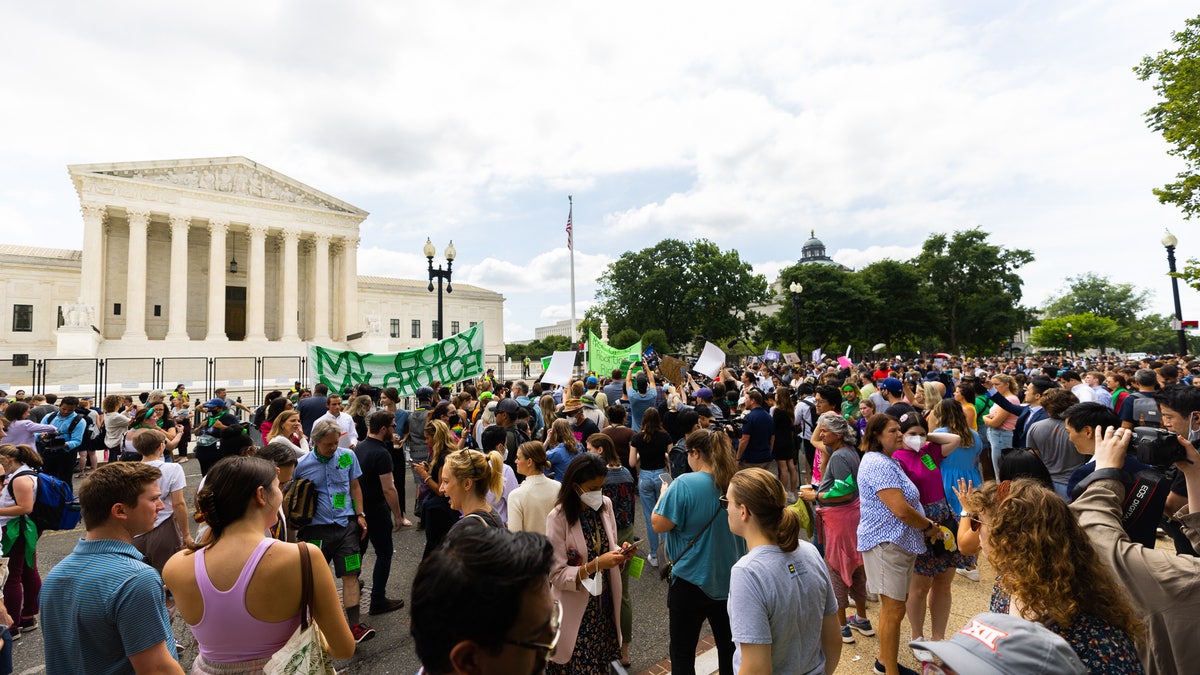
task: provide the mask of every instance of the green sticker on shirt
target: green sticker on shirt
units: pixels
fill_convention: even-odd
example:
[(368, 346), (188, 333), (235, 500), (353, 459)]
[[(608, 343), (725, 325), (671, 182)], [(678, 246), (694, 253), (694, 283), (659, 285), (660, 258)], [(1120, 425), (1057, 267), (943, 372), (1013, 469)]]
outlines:
[(934, 470), (937, 468), (936, 464), (934, 460), (931, 456), (926, 454), (921, 456), (921, 461), (924, 466), (929, 470)]
[(361, 568), (361, 554), (353, 554), (344, 557), (344, 567), (346, 572), (356, 571)]
[(338, 462), (338, 467), (344, 469), (350, 467), (353, 463), (353, 456), (349, 453), (344, 453), (339, 457)]
[(333, 508), (338, 509), (345, 508), (346, 504), (346, 494), (333, 494)]

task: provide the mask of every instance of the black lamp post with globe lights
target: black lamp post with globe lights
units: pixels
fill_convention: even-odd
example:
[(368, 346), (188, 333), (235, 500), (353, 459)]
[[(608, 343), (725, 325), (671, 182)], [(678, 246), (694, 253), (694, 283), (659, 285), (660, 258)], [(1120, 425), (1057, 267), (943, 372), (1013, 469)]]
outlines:
[(444, 331), (442, 284), (445, 280), (445, 290), (447, 294), (452, 293), (451, 279), (452, 275), (452, 265), (456, 255), (456, 251), (452, 241), (447, 246), (444, 253), (447, 263), (444, 271), (440, 263), (435, 270), (433, 260), (437, 250), (428, 237), (422, 253), (427, 257), (429, 279), (428, 292), (434, 292), (433, 280), (437, 278), (437, 327), (435, 339), (442, 339)]
[(792, 282), (789, 286), (794, 307), (795, 314), (796, 334), (796, 347), (797, 355), (800, 359), (802, 364), (806, 361), (801, 353), (801, 329), (800, 316), (801, 294), (803, 290), (803, 286), (797, 282)]
[(1166, 248), (1172, 287), (1178, 343), (1178, 356), (1183, 357), (1187, 352), (1186, 334), (1182, 324), (1182, 316), (1180, 296), (1176, 271), (1175, 248), (1178, 242), (1177, 238), (1167, 229), (1160, 241)]

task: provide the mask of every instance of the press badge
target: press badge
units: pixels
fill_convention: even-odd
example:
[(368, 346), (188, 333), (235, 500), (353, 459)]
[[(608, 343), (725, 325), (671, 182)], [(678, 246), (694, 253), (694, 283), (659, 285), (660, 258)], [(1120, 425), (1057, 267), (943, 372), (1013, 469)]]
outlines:
[(341, 455), (338, 461), (338, 467), (344, 469), (350, 467), (353, 463), (353, 457), (350, 453), (346, 453)]
[(338, 509), (345, 508), (346, 504), (346, 494), (334, 494), (332, 504), (333, 502), (333, 508)]

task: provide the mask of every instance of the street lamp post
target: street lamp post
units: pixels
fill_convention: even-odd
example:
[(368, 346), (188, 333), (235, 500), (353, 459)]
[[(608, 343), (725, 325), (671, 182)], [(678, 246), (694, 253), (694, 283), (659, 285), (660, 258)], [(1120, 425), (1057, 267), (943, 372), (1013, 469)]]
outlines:
[(1175, 317), (1177, 322), (1178, 354), (1182, 358), (1187, 352), (1186, 335), (1182, 325), (1182, 316), (1178, 280), (1175, 275), (1176, 271), (1175, 248), (1178, 242), (1175, 236), (1168, 229), (1160, 240), (1166, 249), (1171, 280), (1174, 304)]
[(803, 286), (797, 282), (793, 282), (788, 286), (791, 293), (795, 312), (796, 334), (796, 346), (797, 356), (800, 357), (802, 363), (806, 361), (801, 354), (801, 329), (800, 316), (801, 294), (803, 290)]
[(451, 240), (444, 253), (447, 263), (444, 271), (440, 263), (435, 270), (433, 263), (433, 258), (437, 251), (428, 237), (422, 253), (427, 257), (429, 279), (428, 292), (434, 292), (433, 280), (437, 278), (437, 328), (434, 338), (439, 340), (443, 338), (444, 328), (442, 287), (443, 279), (445, 283), (445, 290), (447, 294), (452, 293), (451, 279), (452, 275), (452, 265), (457, 253)]
[(1068, 321), (1066, 325), (1067, 330), (1068, 346), (1068, 354), (1073, 356), (1073, 340), (1072, 323)]

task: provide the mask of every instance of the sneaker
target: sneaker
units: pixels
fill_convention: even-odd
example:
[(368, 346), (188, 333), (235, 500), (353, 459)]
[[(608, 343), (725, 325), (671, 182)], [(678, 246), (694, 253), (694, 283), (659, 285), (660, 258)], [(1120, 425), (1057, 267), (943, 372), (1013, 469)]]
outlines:
[(862, 635), (868, 637), (874, 637), (876, 633), (868, 619), (856, 617), (858, 615), (850, 615), (847, 620), (847, 627), (853, 629)]
[(970, 570), (960, 568), (956, 570), (956, 574), (962, 576), (971, 581), (976, 582), (980, 582), (980, 573), (978, 568)]
[(404, 599), (385, 599), (381, 602), (372, 602), (369, 611), (369, 615), (378, 615), (387, 613), (401, 609), (406, 605)]
[(23, 633), (30, 632), (38, 629), (39, 625), (38, 618), (35, 616), (21, 621), (19, 625), (20, 631)]
[(652, 567), (658, 568), (658, 562), (657, 558), (655, 554), (649, 554), (646, 559), (646, 562)]
[[(935, 661), (935, 655), (931, 652), (927, 650), (914, 647), (911, 647), (912, 651), (915, 657), (918, 662), (931, 662)], [(918, 636), (913, 639), (911, 642), (924, 641), (924, 637)]]
[[(920, 675), (918, 672), (897, 663), (899, 675)], [(886, 668), (876, 659), (873, 672), (882, 675), (886, 673)]]
[(849, 626), (841, 626), (841, 634), (842, 642), (846, 644), (855, 644), (855, 639), (851, 630)]
[(361, 643), (375, 637), (376, 631), (365, 624), (359, 623), (351, 626), (352, 635), (356, 643)]

